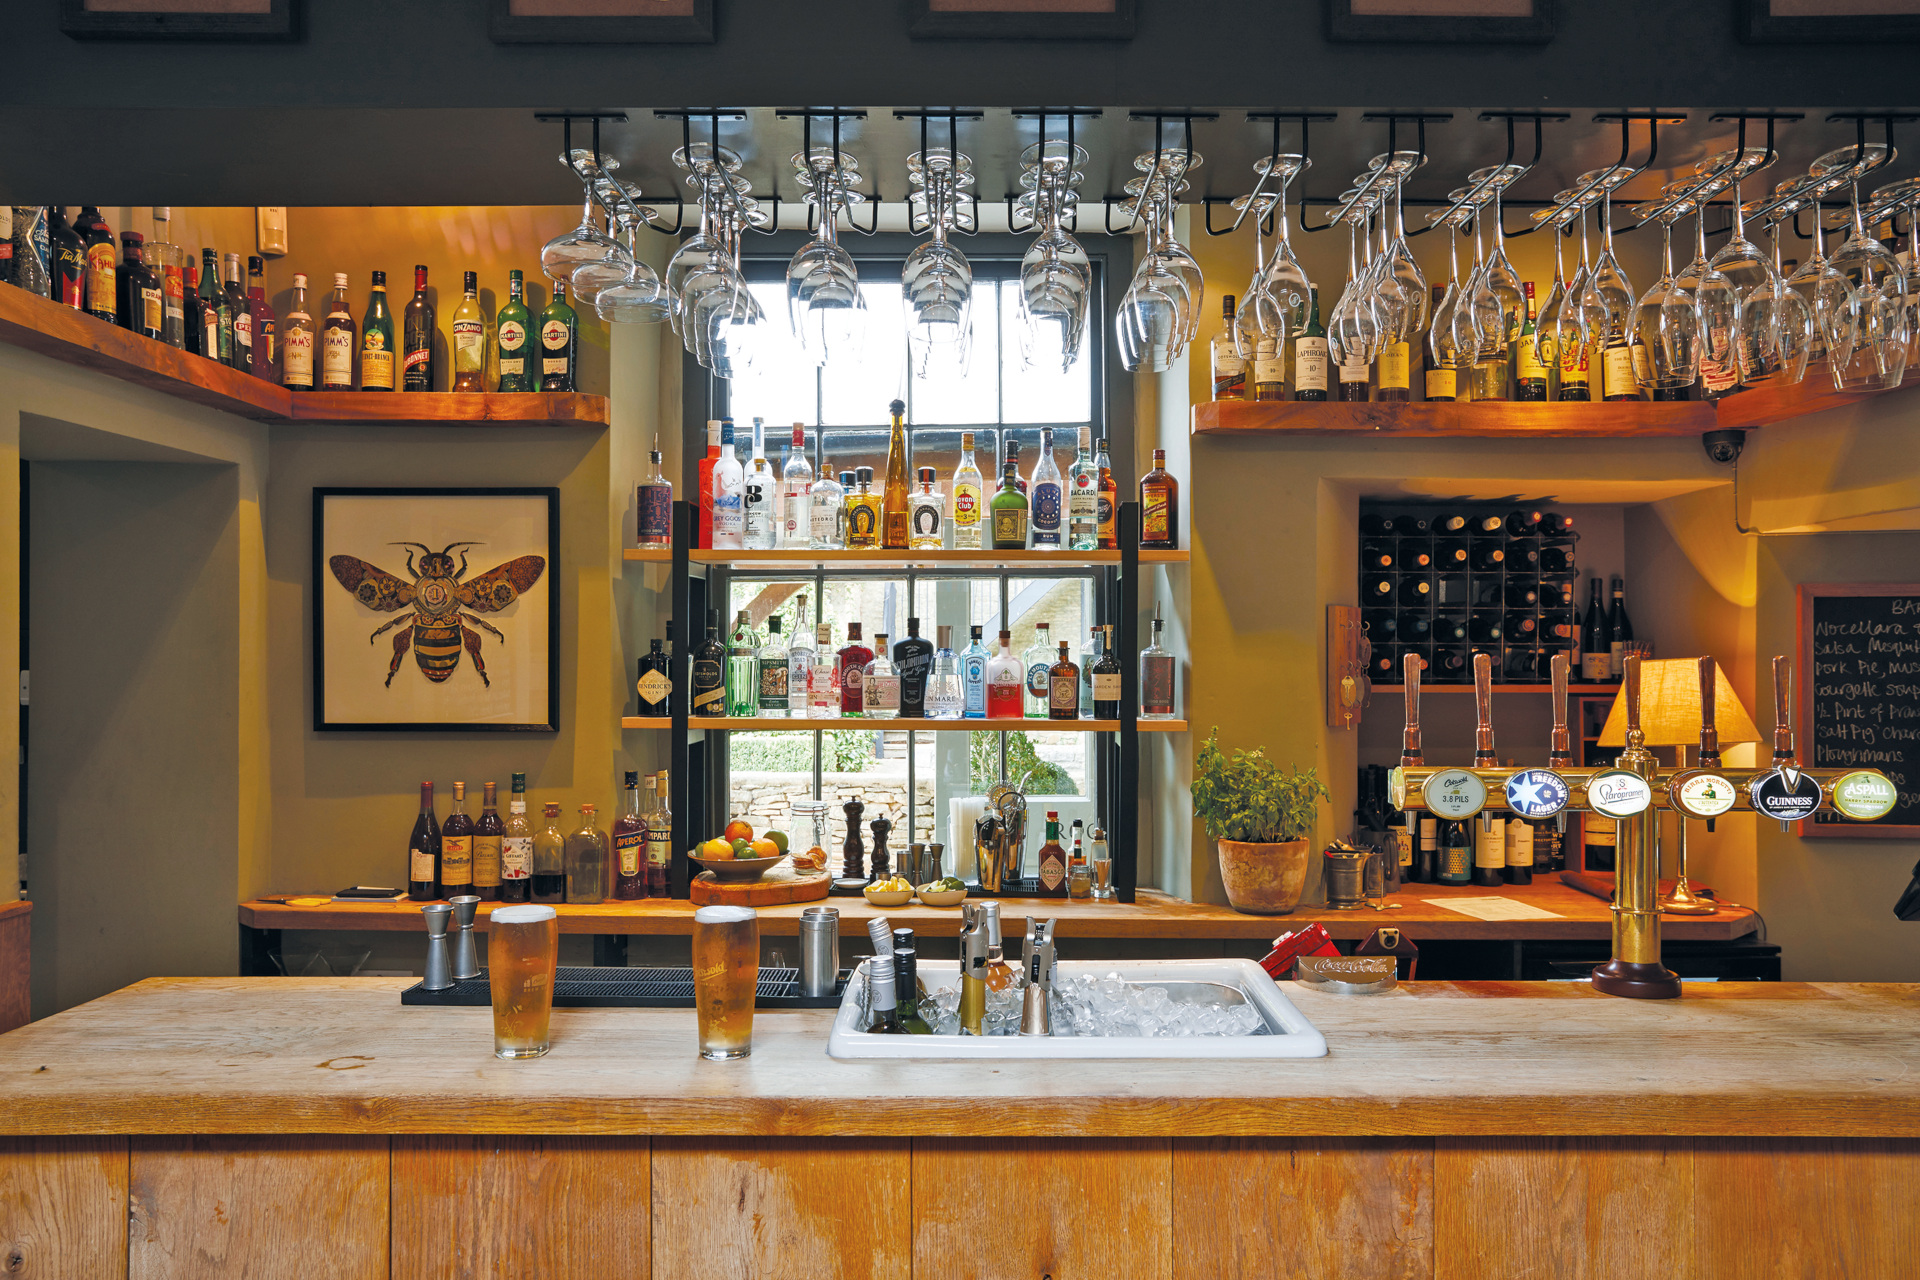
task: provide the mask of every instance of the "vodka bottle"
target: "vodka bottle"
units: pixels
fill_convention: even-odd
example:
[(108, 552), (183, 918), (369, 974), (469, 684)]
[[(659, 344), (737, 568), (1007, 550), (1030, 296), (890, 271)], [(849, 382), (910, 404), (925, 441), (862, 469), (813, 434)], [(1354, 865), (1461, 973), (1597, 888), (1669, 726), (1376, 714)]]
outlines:
[(809, 547), (811, 531), (811, 492), (814, 481), (813, 470), (806, 456), (803, 423), (794, 423), (792, 429), (791, 451), (783, 468), (781, 490), (779, 547), (783, 549), (805, 549)]
[(712, 473), (712, 545), (715, 550), (744, 549), (744, 468), (735, 455), (734, 444), (734, 428), (730, 419), (722, 419), (721, 451), (714, 463)]
[(779, 519), (777, 507), (777, 490), (778, 478), (765, 456), (764, 425), (760, 417), (753, 420), (751, 455), (743, 470), (742, 511), (744, 544), (747, 549), (770, 550), (776, 546), (776, 526)]

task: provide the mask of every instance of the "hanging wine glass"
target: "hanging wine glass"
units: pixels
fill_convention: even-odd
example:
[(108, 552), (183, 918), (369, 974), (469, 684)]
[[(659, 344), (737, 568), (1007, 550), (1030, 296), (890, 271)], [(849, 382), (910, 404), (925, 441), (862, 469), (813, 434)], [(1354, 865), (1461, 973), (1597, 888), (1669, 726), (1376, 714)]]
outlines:
[(1838, 349), (1834, 343), (1850, 341), (1837, 320), (1851, 292), (1850, 287), (1824, 256), (1825, 232), (1845, 228), (1845, 215), (1836, 211), (1829, 216), (1820, 209), (1820, 188), (1816, 184), (1807, 191), (1813, 216), (1813, 253), (1789, 276), (1787, 284), (1806, 300), (1814, 317), (1815, 331), (1810, 363), (1832, 363)]
[(1285, 313), (1288, 334), (1296, 335), (1306, 327), (1309, 317), (1312, 286), (1309, 276), (1294, 254), (1290, 240), (1288, 204), (1288, 191), (1293, 178), (1311, 167), (1311, 159), (1302, 154), (1278, 153), (1256, 163), (1255, 171), (1263, 177), (1270, 173), (1280, 176), (1279, 201), (1276, 217), (1279, 239), (1264, 275), (1265, 292)]
[[(1116, 329), (1124, 367), (1131, 371), (1142, 367), (1152, 372), (1165, 372), (1186, 348), (1197, 302), (1192, 287), (1189, 264), (1197, 274), (1197, 264), (1177, 249), (1172, 226), (1172, 206), (1184, 184), (1174, 184), (1159, 176), (1132, 179), (1125, 185), (1132, 199), (1127, 211), (1146, 225), (1150, 244), (1123, 296), (1116, 314)], [(1143, 158), (1151, 163), (1152, 153)]]
[(594, 184), (607, 181), (607, 175), (618, 167), (618, 160), (606, 156), (597, 162), (593, 150), (577, 148), (559, 158), (582, 180), (583, 206), (580, 226), (548, 241), (542, 248), (540, 258), (543, 272), (553, 281), (567, 281), (578, 265), (614, 256), (621, 259), (624, 270), (628, 253), (624, 247), (595, 225), (595, 209), (599, 207)]
[(1349, 208), (1345, 220), (1349, 233), (1349, 264), (1346, 282), (1327, 326), (1330, 345), (1336, 365), (1370, 362), (1379, 341), (1380, 329), (1371, 294), (1365, 285), (1359, 262), (1359, 210)]
[(1402, 190), (1406, 178), (1426, 160), (1422, 152), (1398, 150), (1372, 158), (1368, 167), (1381, 175), (1370, 198), (1377, 202), (1380, 216), (1380, 251), (1375, 279), (1381, 293), (1398, 303), (1389, 302), (1393, 322), (1383, 335), (1383, 341), (1414, 342), (1424, 329), (1428, 318), (1429, 286), (1407, 243), (1402, 206)]
[(1771, 257), (1767, 279), (1746, 294), (1742, 307), (1741, 381), (1749, 386), (1794, 385), (1802, 381), (1818, 334), (1811, 309), (1805, 298), (1788, 284), (1781, 270), (1780, 231), (1782, 223), (1792, 217), (1805, 204), (1791, 200), (1775, 208), (1771, 224)]
[(622, 192), (627, 198), (630, 215), (627, 219), (628, 247), (631, 263), (627, 273), (621, 280), (598, 290), (593, 301), (599, 315), (608, 322), (656, 322), (670, 318), (673, 312), (672, 301), (658, 274), (637, 253), (637, 230), (642, 223), (652, 221), (652, 211), (638, 206), (639, 188), (631, 184), (620, 184)]
[(1257, 193), (1235, 198), (1231, 205), (1243, 216), (1254, 218), (1256, 255), (1255, 269), (1235, 311), (1231, 336), (1236, 351), (1242, 360), (1252, 361), (1279, 349), (1284, 343), (1290, 327), (1287, 309), (1273, 296), (1267, 277), (1269, 263), (1265, 254), (1265, 216), (1275, 208), (1278, 199), (1273, 193)]
[(792, 257), (786, 277), (790, 324), (810, 362), (824, 366), (831, 356), (857, 361), (867, 336), (867, 311), (853, 258), (837, 241), (837, 218), (867, 199), (851, 185), (860, 179), (853, 156), (827, 148), (815, 148), (811, 154), (799, 153), (792, 157), (798, 178), (819, 218), (817, 234)]
[(1524, 296), (1521, 279), (1508, 258), (1505, 247), (1502, 208), (1502, 191), (1526, 171), (1526, 165), (1504, 164), (1481, 169), (1469, 174), (1469, 181), (1488, 186), (1491, 205), (1491, 236), (1481, 286), (1482, 292), (1497, 299), (1499, 310), (1497, 333), (1482, 330), (1480, 354), (1482, 359), (1501, 355), (1524, 314)]
[(610, 214), (611, 220), (617, 228), (618, 252), (611, 252), (599, 258), (581, 262), (574, 267), (568, 279), (575, 306), (591, 305), (596, 302), (601, 291), (625, 280), (634, 263), (633, 249), (635, 228), (640, 218), (639, 210), (621, 185), (607, 180), (595, 183), (596, 199)]
[(970, 157), (942, 148), (932, 148), (908, 156), (909, 179), (924, 209), (909, 218), (910, 231), (929, 231), (930, 239), (910, 252), (902, 267), (902, 302), (906, 315), (910, 353), (915, 376), (924, 378), (937, 368), (964, 374), (968, 356), (973, 272), (963, 253), (948, 238), (949, 232), (974, 230), (974, 216), (960, 207), (960, 192), (973, 182)]
[(1908, 247), (1905, 255), (1905, 287), (1902, 322), (1906, 337), (1905, 378), (1912, 378), (1920, 368), (1920, 178), (1910, 178), (1887, 186), (1876, 193), (1876, 204), (1884, 208), (1889, 219), (1904, 209), (1907, 220)]
[[(1851, 293), (1836, 318), (1847, 334), (1847, 356), (1829, 363), (1837, 391), (1866, 391), (1896, 388), (1904, 377), (1906, 362), (1905, 304), (1906, 271), (1891, 252), (1867, 233), (1861, 210), (1857, 173), (1850, 184), (1850, 212), (1849, 235), (1832, 259), (1833, 269), (1848, 283)], [(1842, 344), (1833, 344), (1837, 354)]]
[(1607, 333), (1624, 333), (1632, 326), (1637, 303), (1632, 283), (1614, 253), (1611, 213), (1611, 193), (1634, 172), (1622, 165), (1582, 175), (1578, 185), (1585, 188), (1590, 182), (1603, 192), (1600, 205), (1601, 248), (1590, 273), (1591, 288), (1604, 303), (1607, 314)]
[[(1482, 210), (1470, 207), (1473, 233), (1474, 262), (1463, 282), (1453, 310), (1452, 336), (1461, 372), (1468, 371), (1479, 362), (1483, 306), (1489, 312), (1489, 318), (1497, 322), (1498, 301), (1489, 293), (1482, 297), (1480, 286), (1484, 266)], [(1450, 193), (1449, 200), (1455, 200), (1469, 193), (1462, 191), (1456, 194)]]
[(1587, 213), (1603, 196), (1596, 192), (1585, 197), (1578, 214), (1580, 230), (1581, 258), (1577, 279), (1569, 285), (1583, 329), (1586, 356), (1590, 362), (1597, 358), (1606, 342), (1609, 331), (1610, 314), (1607, 301), (1598, 288), (1591, 257)]
[(1553, 279), (1545, 300), (1538, 305), (1533, 348), (1535, 358), (1543, 367), (1554, 368), (1567, 348), (1584, 342), (1577, 323), (1569, 318), (1572, 311), (1567, 283), (1563, 275), (1563, 237), (1566, 213), (1556, 207), (1541, 211), (1535, 215), (1536, 223), (1550, 224), (1552, 232)]
[(1671, 245), (1673, 221), (1693, 209), (1692, 203), (1684, 199), (1672, 203), (1659, 219), (1662, 231), (1662, 274), (1639, 302), (1634, 316), (1632, 358), (1636, 380), (1643, 389), (1673, 391), (1689, 387), (1699, 378), (1701, 318), (1695, 293), (1681, 287), (1673, 274)]
[(1444, 210), (1434, 216), (1447, 227), (1449, 252), (1449, 277), (1441, 298), (1433, 307), (1427, 336), (1428, 350), (1438, 366), (1455, 374), (1454, 398), (1460, 398), (1461, 391), (1457, 384), (1457, 373), (1459, 366), (1459, 351), (1454, 339), (1454, 318), (1456, 306), (1460, 298), (1457, 245), (1458, 215), (1451, 216)]
[(1082, 179), (1078, 167), (1086, 161), (1084, 149), (1051, 139), (1028, 147), (1022, 154), (1022, 185), (1030, 188), (1019, 201), (1042, 232), (1024, 254), (1021, 267), (1020, 337), (1023, 359), (1028, 367), (1069, 369), (1079, 356), (1092, 296), (1092, 276), (1089, 255), (1064, 226), (1077, 201), (1076, 184)]
[(1683, 182), (1670, 185), (1662, 198), (1688, 192), (1681, 207), (1693, 213), (1696, 233), (1696, 255), (1673, 281), (1673, 287), (1694, 297), (1698, 318), (1698, 353), (1697, 370), (1704, 390), (1713, 398), (1731, 389), (1736, 380), (1737, 360), (1733, 340), (1739, 322), (1741, 294), (1730, 280), (1712, 266), (1705, 249), (1704, 221), (1710, 199), (1726, 188), (1722, 177), (1697, 183)]

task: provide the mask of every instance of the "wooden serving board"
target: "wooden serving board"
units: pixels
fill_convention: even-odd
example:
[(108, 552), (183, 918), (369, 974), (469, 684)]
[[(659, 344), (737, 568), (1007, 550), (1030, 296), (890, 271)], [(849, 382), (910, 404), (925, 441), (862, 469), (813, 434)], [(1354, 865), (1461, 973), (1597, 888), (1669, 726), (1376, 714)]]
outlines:
[(795, 868), (791, 860), (784, 860), (767, 869), (757, 880), (743, 883), (724, 883), (717, 881), (711, 871), (704, 871), (692, 881), (689, 887), (689, 898), (696, 905), (774, 906), (826, 899), (833, 876), (827, 871), (802, 871)]

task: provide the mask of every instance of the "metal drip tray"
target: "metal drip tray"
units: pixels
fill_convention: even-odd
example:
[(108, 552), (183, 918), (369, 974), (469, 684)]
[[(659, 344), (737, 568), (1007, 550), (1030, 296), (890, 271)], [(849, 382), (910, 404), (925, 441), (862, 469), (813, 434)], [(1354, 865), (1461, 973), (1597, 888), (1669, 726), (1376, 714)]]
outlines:
[[(694, 1008), (694, 986), (691, 968), (560, 967), (556, 972), (554, 1007), (569, 1008)], [(760, 971), (756, 996), (756, 1008), (831, 1008), (837, 1005), (847, 977), (843, 972), (837, 983), (834, 997), (803, 997), (799, 993), (797, 968), (764, 969)], [(489, 1007), (491, 999), (489, 981), (484, 969), (478, 977), (457, 980), (451, 988), (428, 992), (418, 983), (402, 992), (402, 1005), (469, 1007)]]

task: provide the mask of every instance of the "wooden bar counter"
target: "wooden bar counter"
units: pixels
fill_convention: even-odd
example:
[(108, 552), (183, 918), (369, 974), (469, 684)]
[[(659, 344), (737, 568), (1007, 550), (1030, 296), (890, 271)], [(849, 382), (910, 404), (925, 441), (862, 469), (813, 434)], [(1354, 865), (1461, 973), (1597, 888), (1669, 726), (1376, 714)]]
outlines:
[(489, 1010), (401, 1007), (403, 979), (153, 979), (0, 1037), (0, 1274), (31, 1276), (496, 1276), (1093, 1277), (1911, 1276), (1920, 1231), (1920, 987), (1829, 984), (1691, 984), (1679, 1002), (1617, 1001), (1573, 984), (1412, 984), (1380, 997), (1344, 998), (1286, 989), (1331, 1045), (1326, 1059), (1237, 1062), (837, 1062), (824, 1055), (828, 1012), (760, 1013), (750, 1060), (725, 1065), (696, 1059), (691, 1010), (558, 1010), (550, 1056), (516, 1064), (492, 1059)]

